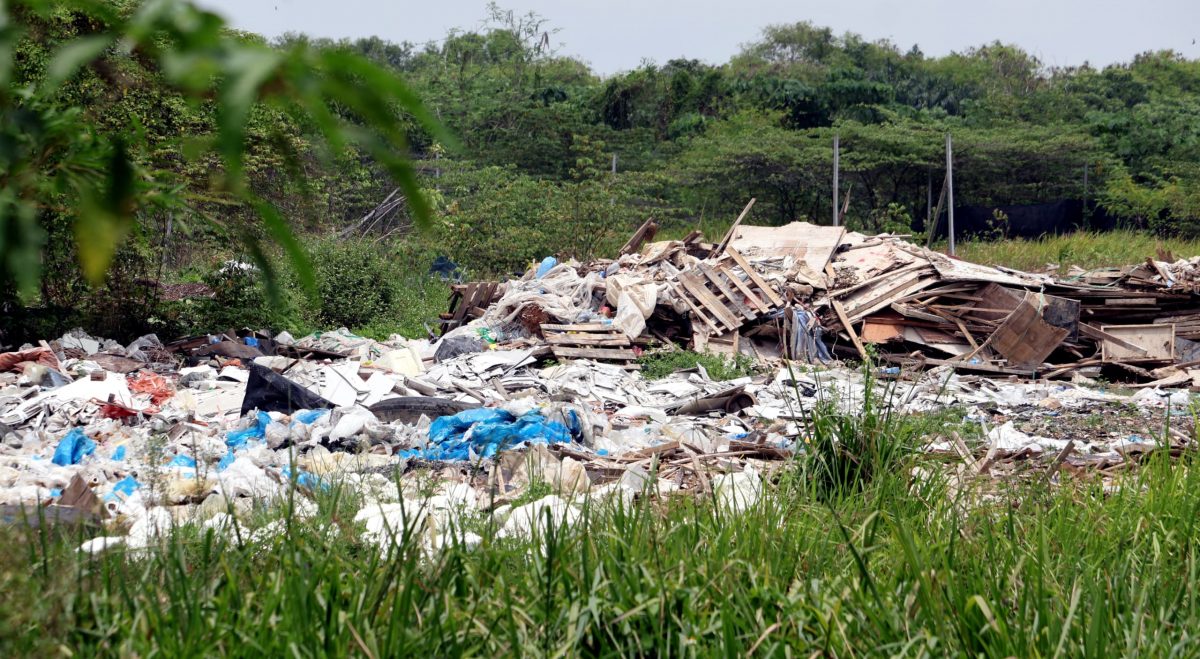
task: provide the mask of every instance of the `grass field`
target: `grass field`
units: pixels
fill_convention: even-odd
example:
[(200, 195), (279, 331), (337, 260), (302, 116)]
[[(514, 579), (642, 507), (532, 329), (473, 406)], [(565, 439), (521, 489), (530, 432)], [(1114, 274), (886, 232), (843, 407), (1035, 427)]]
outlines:
[(1031, 240), (1019, 239), (992, 242), (968, 241), (959, 244), (957, 250), (958, 256), (968, 261), (991, 265), (999, 265), (1027, 271), (1040, 271), (1052, 266), (1064, 273), (1072, 264), (1086, 269), (1135, 264), (1150, 258), (1158, 258), (1159, 251), (1169, 252), (1176, 259), (1200, 255), (1200, 241), (1196, 240), (1161, 238), (1138, 232), (1120, 230), (1105, 233), (1083, 232)]
[(462, 655), (653, 656), (1195, 656), (1200, 652), (1200, 565), (1195, 537), (1200, 501), (1200, 474), (1193, 459), (1169, 460), (1164, 451), (1120, 487), (1105, 491), (1098, 481), (1067, 479), (1058, 487), (1039, 477), (1020, 485), (993, 485), (987, 495), (949, 488), (941, 478), (911, 479), (907, 467), (878, 474), (865, 488), (826, 498), (809, 485), (800, 462), (786, 468), (758, 503), (738, 514), (703, 498), (646, 499), (629, 507), (594, 505), (572, 526), (553, 528), (529, 542), (498, 538), (486, 522), (477, 524), (484, 541), (476, 548), (453, 546), (431, 560), (412, 542), (387, 556), (359, 538), (353, 495), (336, 488), (320, 497), (320, 514), (307, 520), (289, 517), (284, 531), (248, 543), (186, 528), (152, 551), (86, 557), (74, 552), (81, 538), (4, 529), (0, 584), (6, 602), (0, 618), (0, 655), (209, 656), (219, 654), (270, 656), (458, 656)]

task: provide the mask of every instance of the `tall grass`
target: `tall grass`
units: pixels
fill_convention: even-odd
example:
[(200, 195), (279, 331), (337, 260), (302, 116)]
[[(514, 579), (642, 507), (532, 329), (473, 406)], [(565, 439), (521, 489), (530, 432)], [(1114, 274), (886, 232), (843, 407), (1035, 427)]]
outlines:
[(1164, 452), (1110, 493), (1094, 478), (1069, 479), (1053, 490), (1046, 479), (952, 498), (938, 479), (914, 479), (901, 468), (879, 472), (863, 488), (818, 500), (803, 488), (769, 488), (766, 496), (742, 514), (732, 514), (705, 498), (590, 506), (575, 527), (555, 529), (527, 542), (496, 538), (485, 524), (479, 548), (452, 547), (431, 560), (410, 543), (387, 555), (358, 539), (346, 497), (335, 506), (324, 496), (319, 517), (290, 521), (285, 532), (252, 545), (197, 532), (178, 533), (158, 548), (136, 556), (115, 553), (89, 559), (73, 553), (78, 540), (5, 528), (0, 580), (6, 603), (0, 616), (0, 652), (5, 656), (73, 654), (117, 656), (247, 654), (273, 656), (619, 655), (914, 656), (1196, 656), (1200, 620), (1196, 535), (1200, 475), (1191, 456), (1172, 462)]
[(1040, 271), (1049, 267), (1063, 274), (1072, 264), (1087, 269), (1140, 263), (1149, 257), (1156, 258), (1159, 250), (1171, 252), (1175, 258), (1189, 258), (1200, 254), (1200, 240), (1162, 238), (1150, 234), (1125, 230), (1107, 232), (1080, 232), (1036, 239), (1013, 239), (989, 242), (970, 240), (959, 243), (956, 250), (959, 257), (969, 261), (1030, 271)]

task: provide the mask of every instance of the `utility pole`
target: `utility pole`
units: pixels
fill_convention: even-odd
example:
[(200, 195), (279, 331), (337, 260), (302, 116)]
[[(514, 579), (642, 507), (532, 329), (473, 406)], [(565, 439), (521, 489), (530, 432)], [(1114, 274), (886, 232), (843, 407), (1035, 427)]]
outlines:
[(948, 241), (949, 253), (952, 257), (956, 255), (955, 235), (954, 212), (953, 180), (952, 169), (953, 158), (952, 155), (952, 139), (950, 133), (946, 134), (946, 167), (948, 218), (948, 230), (949, 234)]
[(611, 175), (615, 176), (617, 169), (617, 155), (615, 152), (612, 154), (611, 169)]
[(840, 156), (839, 135), (835, 133), (833, 140), (833, 168), (832, 201), (833, 226), (840, 226), (839, 214), (839, 160)]

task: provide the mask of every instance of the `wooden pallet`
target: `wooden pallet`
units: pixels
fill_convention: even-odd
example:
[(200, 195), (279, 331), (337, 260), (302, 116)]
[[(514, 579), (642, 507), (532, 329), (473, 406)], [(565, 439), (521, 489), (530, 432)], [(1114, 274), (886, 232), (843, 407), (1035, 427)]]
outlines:
[[(784, 301), (758, 274), (741, 254), (731, 248), (726, 248), (727, 257), (715, 262), (700, 262), (695, 268), (680, 273), (676, 279), (675, 292), (690, 308), (694, 317), (693, 328), (695, 332), (710, 335), (721, 335), (737, 330), (744, 324), (782, 306)], [(745, 279), (733, 271), (735, 267), (745, 272)]]
[(628, 337), (614, 325), (603, 323), (588, 323), (584, 324), (542, 324), (540, 328), (555, 357), (561, 359), (588, 359), (601, 362), (614, 363), (631, 370), (637, 370), (641, 367), (635, 363), (637, 356)]
[(496, 299), (499, 286), (499, 282), (473, 282), (465, 284), (459, 284), (451, 286), (451, 293), (447, 312), (440, 314), (443, 335), (484, 314), (487, 307)]

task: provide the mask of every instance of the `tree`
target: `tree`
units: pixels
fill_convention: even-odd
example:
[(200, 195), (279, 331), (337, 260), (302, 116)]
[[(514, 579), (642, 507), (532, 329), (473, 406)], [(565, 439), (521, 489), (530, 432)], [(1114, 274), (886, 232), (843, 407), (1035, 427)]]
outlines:
[[(219, 164), (219, 172), (210, 178), (208, 197), (254, 209), (262, 230), (233, 226), (275, 289), (276, 273), (264, 250), (263, 236), (282, 246), (309, 289), (314, 285), (304, 252), (286, 220), (249, 185), (247, 153), (256, 113), (270, 107), (307, 123), (330, 156), (352, 145), (371, 155), (401, 185), (417, 217), (427, 222), (429, 210), (407, 155), (407, 141), (396, 119), (402, 110), (428, 130), (450, 139), (407, 86), (391, 72), (361, 56), (337, 49), (316, 49), (299, 42), (281, 50), (227, 31), (221, 18), (189, 3), (166, 0), (62, 3), (49, 0), (19, 0), (4, 7), (0, 19), (0, 137), (0, 164), (5, 167), (0, 179), (0, 264), (26, 297), (37, 291), (46, 223), (61, 215), (73, 223), (81, 269), (94, 284), (102, 281), (117, 247), (141, 220), (165, 208), (196, 207), (196, 198), (185, 193), (177, 178), (155, 167), (154, 148), (136, 118), (124, 126), (104, 126), (63, 92), (82, 76), (117, 92), (129, 86), (123, 72), (132, 65), (157, 74), (163, 86), (193, 106), (210, 108), (213, 124), (211, 136), (187, 144), (191, 161)], [(33, 67), (21, 59), (57, 23), (72, 27), (46, 60)], [(282, 167), (296, 160), (294, 146), (281, 141)]]

